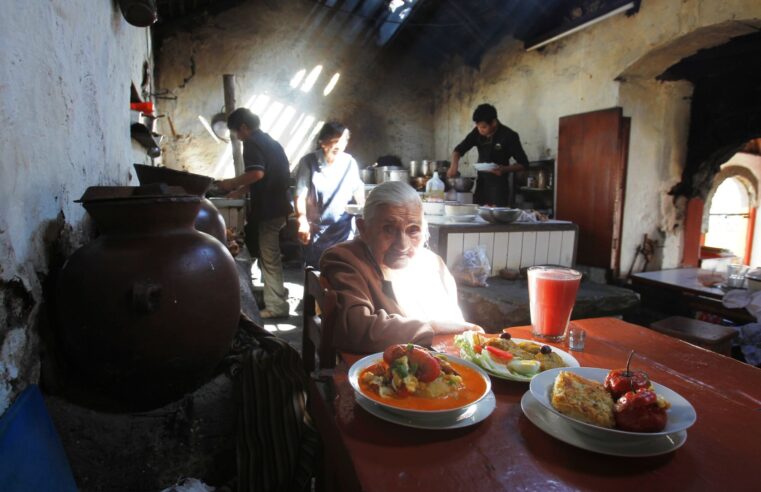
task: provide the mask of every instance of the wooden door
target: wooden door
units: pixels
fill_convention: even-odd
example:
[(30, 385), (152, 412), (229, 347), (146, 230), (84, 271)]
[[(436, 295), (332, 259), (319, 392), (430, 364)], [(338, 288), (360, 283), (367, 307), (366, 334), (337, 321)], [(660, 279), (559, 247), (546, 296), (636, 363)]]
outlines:
[(620, 244), (630, 120), (623, 117), (621, 107), (609, 109), (560, 118), (556, 182), (557, 201), (556, 206), (556, 217), (561, 220), (570, 220), (579, 226), (577, 258), (579, 264), (610, 269), (616, 274), (620, 269)]

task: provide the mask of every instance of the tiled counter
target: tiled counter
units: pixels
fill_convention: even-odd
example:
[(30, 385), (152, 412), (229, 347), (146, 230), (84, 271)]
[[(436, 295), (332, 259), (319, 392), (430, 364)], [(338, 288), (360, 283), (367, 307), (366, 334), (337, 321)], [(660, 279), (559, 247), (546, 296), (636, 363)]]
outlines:
[(536, 265), (551, 264), (571, 267), (575, 263), (578, 234), (578, 225), (565, 221), (550, 221), (539, 223), (490, 224), (479, 217), (474, 222), (456, 223), (443, 216), (425, 216), (429, 223), (430, 237), (429, 246), (444, 259), (451, 270), (464, 251), (479, 245), (484, 245), (491, 264), (491, 276), (498, 275), (500, 270), (506, 267), (513, 270)]

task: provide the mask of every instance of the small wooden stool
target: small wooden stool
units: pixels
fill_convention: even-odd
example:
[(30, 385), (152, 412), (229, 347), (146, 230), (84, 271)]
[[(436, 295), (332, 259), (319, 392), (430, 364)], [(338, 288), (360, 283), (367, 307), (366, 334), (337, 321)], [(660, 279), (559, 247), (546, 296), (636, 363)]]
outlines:
[(673, 316), (650, 324), (651, 329), (727, 356), (731, 356), (731, 342), (737, 334), (735, 329), (695, 319), (679, 316)]

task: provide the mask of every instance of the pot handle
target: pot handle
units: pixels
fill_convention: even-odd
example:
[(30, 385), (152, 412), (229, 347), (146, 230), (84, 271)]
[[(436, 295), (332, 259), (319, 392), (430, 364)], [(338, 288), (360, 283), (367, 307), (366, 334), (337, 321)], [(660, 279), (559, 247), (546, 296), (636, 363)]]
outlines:
[(154, 312), (159, 309), (160, 298), (162, 287), (158, 284), (147, 281), (138, 281), (133, 284), (132, 293), (132, 307), (134, 311), (145, 314)]

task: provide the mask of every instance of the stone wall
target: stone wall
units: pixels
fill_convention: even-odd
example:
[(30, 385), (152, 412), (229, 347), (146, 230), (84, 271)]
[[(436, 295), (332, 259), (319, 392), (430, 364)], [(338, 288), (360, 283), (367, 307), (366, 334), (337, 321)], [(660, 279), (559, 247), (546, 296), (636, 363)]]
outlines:
[(130, 137), (130, 84), (141, 87), (145, 62), (151, 74), (151, 41), (149, 30), (133, 27), (125, 22), (114, 1), (71, 0), (55, 2), (11, 0), (3, 3), (3, 14), (0, 18), (1, 45), (0, 54), (0, 118), (4, 125), (0, 137), (0, 255), (0, 415), (28, 384), (37, 382), (39, 376), (38, 325), (43, 310), (42, 297), (43, 285), (48, 277), (51, 257), (63, 258), (89, 236), (83, 208), (74, 202), (90, 184), (124, 185), (131, 181), (131, 163), (145, 161), (145, 154), (133, 146)]
[[(563, 116), (621, 106), (632, 121), (622, 237), (621, 270), (626, 273), (644, 233), (658, 239), (660, 247), (657, 261), (651, 263), (650, 269), (676, 267), (681, 259), (681, 206), (664, 193), (679, 180), (686, 154), (691, 84), (684, 82), (660, 83), (654, 78), (670, 66), (700, 49), (726, 43), (731, 37), (754, 32), (761, 24), (761, 3), (753, 0), (691, 0), (687, 1), (643, 0), (639, 13), (631, 17), (617, 15), (536, 51), (526, 52), (520, 42), (506, 39), (487, 53), (477, 71), (456, 63), (448, 71), (435, 99), (434, 149), (437, 156), (447, 156), (472, 126), (471, 112), (478, 103), (489, 102), (496, 106), (503, 122), (518, 132), (530, 161), (557, 156), (558, 120)], [(464, 158), (472, 164), (477, 159), (474, 151)]]
[[(431, 158), (433, 134), (431, 82), (429, 72), (420, 69), (410, 57), (395, 57), (379, 53), (374, 41), (366, 38), (371, 30), (361, 18), (335, 14), (311, 1), (285, 0), (274, 10), (261, 2), (250, 2), (208, 19), (186, 32), (178, 32), (163, 40), (157, 59), (158, 87), (177, 99), (162, 99), (159, 109), (171, 118), (176, 134), (172, 134), (167, 118), (161, 118), (159, 129), (166, 137), (163, 161), (166, 166), (219, 177), (233, 175), (229, 144), (215, 142), (198, 117), (209, 119), (224, 107), (222, 76), (228, 73), (236, 75), (237, 106), (247, 106), (262, 118), (262, 128), (282, 143), (293, 165), (307, 152), (313, 150), (314, 136), (322, 121), (336, 119), (345, 123), (353, 134), (347, 151), (357, 158), (361, 166), (373, 164), (378, 156), (391, 153), (405, 160)], [(338, 82), (328, 95), (323, 94), (330, 80), (338, 72)], [(321, 69), (310, 90), (306, 81), (318, 65)]]

